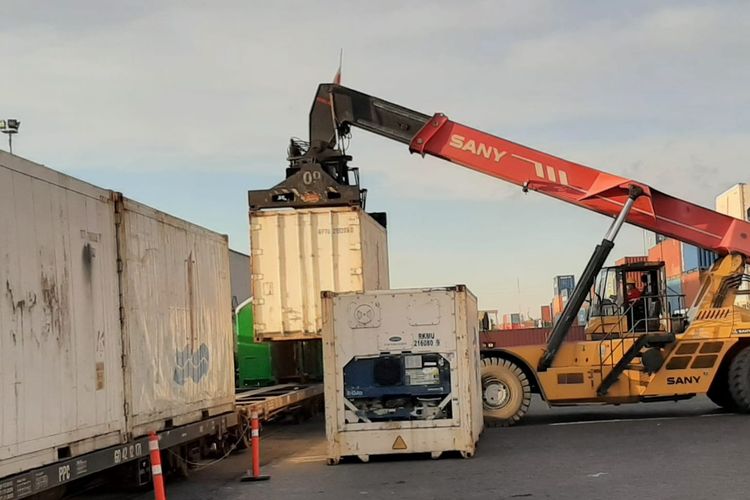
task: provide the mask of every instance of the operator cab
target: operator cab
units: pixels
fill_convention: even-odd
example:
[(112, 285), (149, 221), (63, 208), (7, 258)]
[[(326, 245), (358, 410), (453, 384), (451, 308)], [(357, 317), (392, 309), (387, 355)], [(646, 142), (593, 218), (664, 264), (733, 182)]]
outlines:
[(668, 288), (663, 262), (638, 262), (602, 268), (590, 293), (589, 306), (585, 330), (588, 340), (615, 338), (644, 333), (654, 333), (661, 332), (680, 333), (684, 330), (683, 321), (678, 321), (684, 309), (684, 296)]

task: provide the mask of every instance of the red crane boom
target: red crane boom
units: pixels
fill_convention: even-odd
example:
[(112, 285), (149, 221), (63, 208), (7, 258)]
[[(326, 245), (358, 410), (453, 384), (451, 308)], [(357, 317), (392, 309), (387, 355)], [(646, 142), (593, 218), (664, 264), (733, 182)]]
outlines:
[(346, 133), (351, 125), (406, 143), (412, 152), (439, 157), (465, 167), (615, 218), (627, 202), (629, 186), (639, 186), (645, 193), (637, 199), (626, 220), (633, 225), (722, 254), (738, 252), (750, 258), (750, 223), (724, 215), (654, 189), (642, 182), (625, 178), (562, 159), (457, 123), (438, 113), (431, 117), (339, 85), (321, 84), (310, 117), (311, 152), (335, 148), (337, 135)]

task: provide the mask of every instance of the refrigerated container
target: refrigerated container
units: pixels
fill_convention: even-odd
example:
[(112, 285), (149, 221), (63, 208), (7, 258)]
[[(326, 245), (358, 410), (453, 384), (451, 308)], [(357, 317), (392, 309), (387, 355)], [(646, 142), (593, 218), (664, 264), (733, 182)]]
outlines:
[(459, 451), (465, 458), (473, 455), (483, 426), (477, 308), (476, 299), (463, 285), (446, 288), (387, 290), (358, 293), (340, 293), (324, 292), (323, 334), (327, 453), (329, 464), (336, 464), (342, 457), (355, 456), (366, 462), (371, 455), (402, 453), (431, 453), (434, 459), (447, 451)]
[(312, 209), (255, 211), (250, 214), (251, 265), (255, 320), (255, 333), (257, 341), (274, 340), (302, 340), (319, 338), (322, 325), (320, 293), (324, 290), (339, 292), (358, 292), (389, 288), (388, 248), (386, 228), (359, 207), (337, 207)]
[(128, 431), (136, 436), (167, 427), (189, 423), (233, 409), (234, 395), (232, 308), (229, 275), (229, 254), (227, 237), (121, 196), (117, 195), (118, 258), (120, 263), (120, 284), (125, 383)]
[[(24, 159), (0, 152), (0, 332), (0, 478), (124, 443), (154, 431), (201, 421), (234, 409), (233, 343), (227, 243), (226, 237)], [(96, 465), (81, 458), (79, 468), (65, 478), (87, 473)], [(23, 483), (0, 483), (15, 495), (27, 486)]]
[(122, 442), (126, 435), (117, 264), (117, 245), (114, 203), (110, 192), (0, 151), (0, 368), (0, 477)]

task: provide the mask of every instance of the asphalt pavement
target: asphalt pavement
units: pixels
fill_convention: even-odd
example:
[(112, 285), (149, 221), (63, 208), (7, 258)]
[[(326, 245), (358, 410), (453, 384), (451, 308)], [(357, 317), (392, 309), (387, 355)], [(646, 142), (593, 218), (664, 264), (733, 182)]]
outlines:
[[(434, 461), (426, 457), (374, 457), (366, 465), (355, 460), (334, 466), (325, 465), (325, 437), (322, 416), (300, 425), (283, 424), (266, 426), (262, 434), (263, 472), (272, 476), (267, 482), (245, 483), (239, 481), (250, 461), (248, 451), (234, 454), (222, 461), (192, 472), (188, 479), (167, 481), (168, 499), (202, 500), (219, 499), (365, 499), (388, 498), (411, 499), (682, 499), (750, 499), (750, 416), (722, 412), (704, 397), (689, 401), (602, 407), (598, 406), (549, 409), (543, 402), (535, 399), (528, 417), (522, 425), (504, 429), (487, 428), (482, 435), (476, 457), (469, 459), (448, 456)], [(145, 500), (153, 498), (151, 493), (124, 493), (99, 489), (74, 497), (110, 500)]]

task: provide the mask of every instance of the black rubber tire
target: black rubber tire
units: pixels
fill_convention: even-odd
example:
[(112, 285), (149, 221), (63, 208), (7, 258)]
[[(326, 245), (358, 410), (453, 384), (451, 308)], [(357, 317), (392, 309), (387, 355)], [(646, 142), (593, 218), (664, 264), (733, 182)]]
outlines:
[(717, 373), (706, 395), (713, 403), (722, 408), (729, 411), (737, 411), (737, 406), (730, 391), (729, 382), (729, 363), (724, 363)]
[(732, 360), (730, 365), (728, 377), (729, 383), (729, 390), (734, 401), (735, 405), (735, 410), (744, 413), (750, 413), (750, 345), (741, 350)]
[[(482, 358), (481, 376), (484, 417), (485, 425), (492, 427), (507, 427), (517, 424), (527, 412), (531, 401), (531, 385), (525, 373), (512, 361), (500, 358), (491, 358)], [(499, 401), (491, 402), (488, 398), (488, 391), (498, 384), (502, 386), (504, 393)]]

